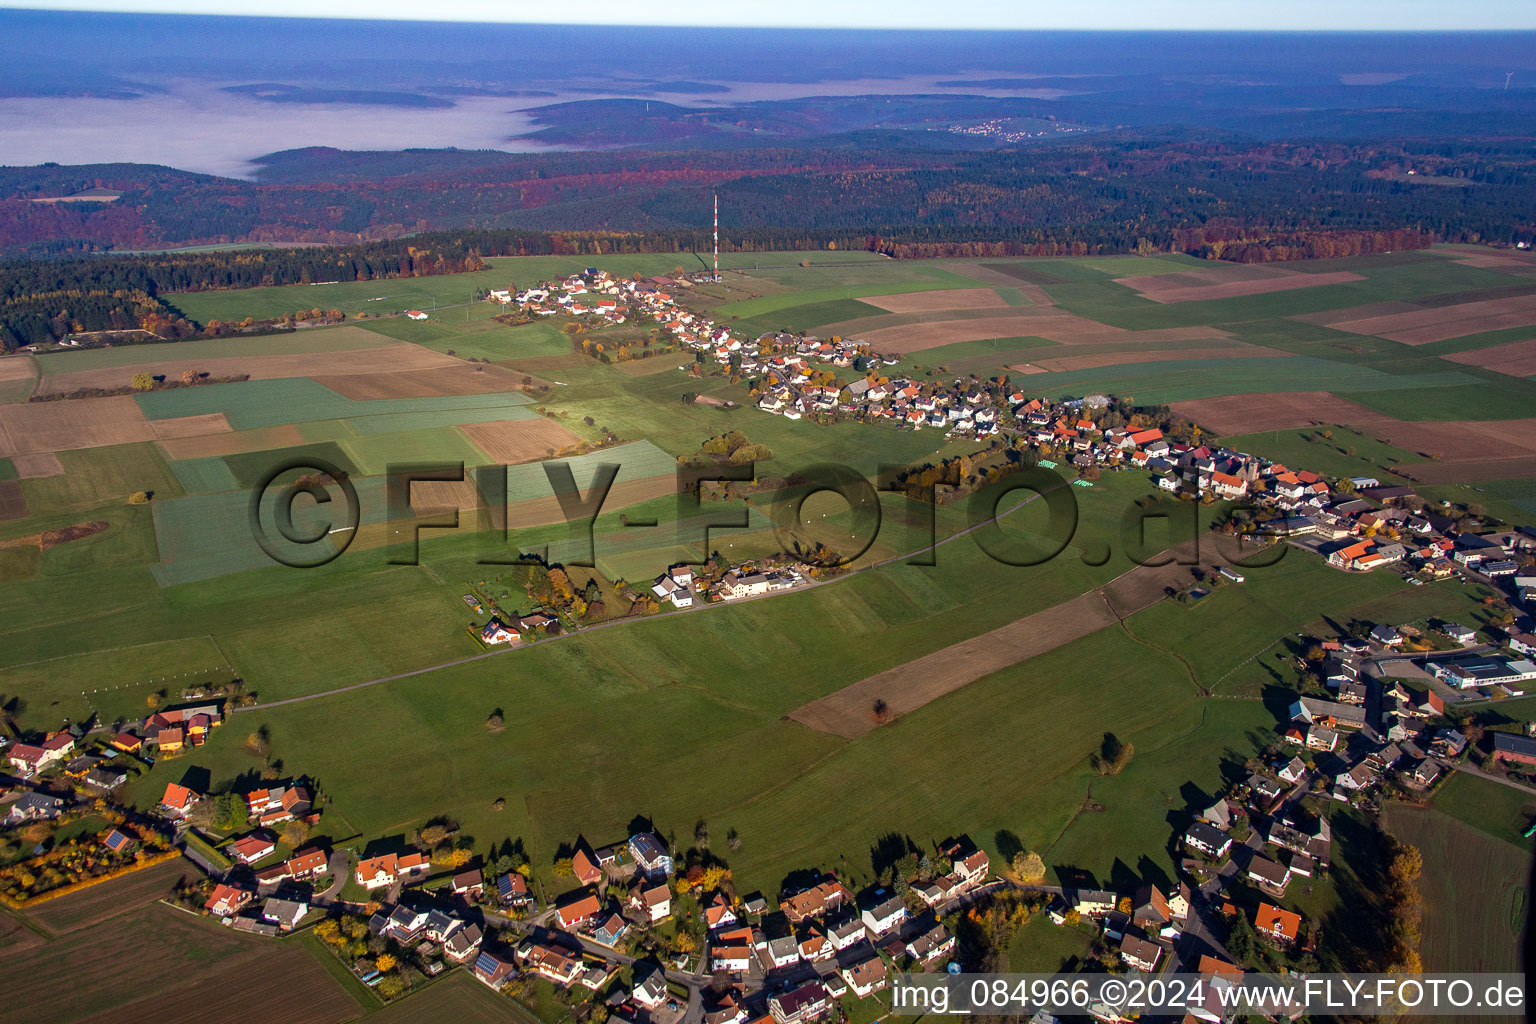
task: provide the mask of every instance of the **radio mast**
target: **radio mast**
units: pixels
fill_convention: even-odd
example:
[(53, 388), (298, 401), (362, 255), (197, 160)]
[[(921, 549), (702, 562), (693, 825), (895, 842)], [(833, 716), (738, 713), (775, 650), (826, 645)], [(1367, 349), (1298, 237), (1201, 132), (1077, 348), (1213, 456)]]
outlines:
[(713, 280), (717, 282), (720, 280), (719, 265), (718, 194), (714, 193), (713, 235)]

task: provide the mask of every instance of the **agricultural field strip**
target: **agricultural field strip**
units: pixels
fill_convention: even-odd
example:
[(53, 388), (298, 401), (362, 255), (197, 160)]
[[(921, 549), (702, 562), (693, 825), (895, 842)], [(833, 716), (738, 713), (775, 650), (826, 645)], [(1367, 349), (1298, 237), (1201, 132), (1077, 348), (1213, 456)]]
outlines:
[[(521, 407), (530, 404), (530, 398), (519, 392), (353, 401), (307, 378), (280, 378), (150, 392), (136, 397), (146, 417), (155, 421), (222, 412), (236, 430), (283, 426), (334, 419), (360, 423), (372, 417), (383, 417), (379, 424), (361, 428), (373, 432), (394, 432), (386, 429), (389, 420), (419, 414), (459, 413), (473, 415), (506, 411), (506, 419), (524, 418), (534, 413)], [(409, 428), (397, 425), (394, 430)]]
[(1038, 359), (1026, 363), (1009, 365), (1009, 369), (1027, 373), (1043, 370), (1049, 372), (1062, 372), (1139, 363), (1176, 362), (1193, 359), (1206, 360), (1268, 358), (1286, 358), (1290, 354), (1280, 350), (1256, 346), (1241, 345), (1228, 348), (1156, 349), (1128, 352), (1123, 351), (1076, 354)]
[(35, 357), (43, 376), (126, 367), (172, 359), (198, 362), (239, 357), (307, 356), (312, 354), (342, 352), (379, 347), (379, 337), (358, 325), (299, 330), (291, 333), (212, 339), (198, 339), (142, 345), (123, 345), (55, 352)]
[(1332, 328), (1351, 333), (1381, 337), (1409, 345), (1417, 345), (1440, 341), (1485, 331), (1536, 325), (1536, 294), (1499, 298), (1440, 306), (1418, 306), (1396, 311), (1362, 308), (1339, 310), (1323, 323)]
[(809, 728), (853, 739), (880, 725), (871, 711), (876, 700), (884, 701), (889, 717), (899, 717), (991, 674), (1050, 651), (1120, 621), (1162, 599), (1166, 585), (1188, 577), (1192, 568), (1175, 557), (1163, 565), (1138, 565), (1110, 581), (1069, 600), (864, 679), (795, 709), (787, 717)]
[(1451, 361), (1480, 367), (1515, 377), (1526, 377), (1536, 375), (1536, 337), (1463, 352), (1446, 354), (1442, 357)]
[(1361, 431), (1409, 451), (1436, 453), (1440, 458), (1430, 465), (1536, 457), (1536, 419), (1488, 421), (1404, 421), (1325, 393), (1299, 392), (1287, 395), (1266, 393), (1238, 395), (1173, 403), (1174, 410), (1195, 420), (1218, 435), (1303, 427), (1314, 424), (1334, 424)]
[(38, 388), (39, 394), (72, 392), (81, 389), (117, 387), (127, 385), (134, 374), (145, 373), (176, 379), (185, 371), (207, 374), (214, 377), (230, 377), (246, 374), (253, 380), (292, 377), (336, 376), (394, 371), (421, 371), (464, 366), (460, 360), (409, 343), (397, 343), (377, 347), (330, 352), (266, 354), (200, 359), (177, 352), (167, 354), (176, 357), (153, 362), (46, 374)]
[(38, 375), (38, 369), (35, 357), (28, 355), (9, 355), (0, 358), (0, 382), (6, 382), (32, 379)]
[(1267, 278), (1191, 283), (1184, 283), (1181, 279), (1187, 275), (1123, 278), (1115, 279), (1115, 283), (1132, 289), (1142, 297), (1154, 302), (1166, 304), (1216, 300), (1327, 285), (1365, 281), (1364, 277), (1350, 271), (1318, 274), (1288, 274)]

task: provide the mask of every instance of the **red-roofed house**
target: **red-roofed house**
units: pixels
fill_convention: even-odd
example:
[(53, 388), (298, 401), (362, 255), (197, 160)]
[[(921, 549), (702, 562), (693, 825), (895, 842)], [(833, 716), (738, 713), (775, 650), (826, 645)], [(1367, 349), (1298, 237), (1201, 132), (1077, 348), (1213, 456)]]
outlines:
[(253, 899), (253, 893), (228, 885), (220, 883), (215, 886), (204, 907), (210, 914), (221, 917), (229, 917), (237, 913)]
[(275, 841), (270, 837), (252, 834), (238, 839), (230, 843), (230, 851), (233, 857), (243, 863), (250, 864), (260, 860), (275, 851)]
[(1298, 938), (1301, 919), (1299, 914), (1276, 907), (1262, 901), (1255, 913), (1254, 927), (1257, 932), (1285, 945), (1293, 943)]
[(557, 908), (557, 917), (562, 928), (575, 929), (597, 914), (601, 908), (597, 896), (592, 893), (578, 893)]
[(398, 857), (394, 854), (387, 854), (377, 857), (360, 860), (355, 870), (355, 876), (358, 883), (370, 890), (384, 886), (392, 885), (398, 880), (397, 865)]
[(190, 810), (200, 800), (200, 796), (192, 791), (187, 787), (174, 783), (169, 783), (166, 788), (165, 793), (159, 806), (160, 811), (167, 816), (180, 819), (185, 817)]
[(297, 878), (305, 878), (328, 872), (328, 863), (325, 851), (321, 849), (312, 849), (295, 853), (285, 864), (290, 877)]

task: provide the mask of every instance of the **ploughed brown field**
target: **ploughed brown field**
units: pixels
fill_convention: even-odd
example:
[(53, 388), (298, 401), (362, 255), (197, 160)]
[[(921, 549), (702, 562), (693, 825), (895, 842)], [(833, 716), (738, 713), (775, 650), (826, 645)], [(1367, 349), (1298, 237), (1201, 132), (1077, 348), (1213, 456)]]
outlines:
[(542, 371), (552, 371), (585, 365), (589, 357), (573, 351), (568, 353), (520, 358), (503, 364), (520, 373), (524, 372), (537, 376)]
[(1182, 349), (1153, 349), (1131, 352), (1105, 352), (1038, 359), (1008, 369), (1028, 373), (1044, 371), (1059, 372), (1137, 363), (1209, 359), (1268, 358), (1288, 356), (1286, 352), (1260, 346), (1235, 346), (1223, 348)]
[(112, 388), (127, 385), (135, 374), (141, 372), (177, 379), (187, 370), (223, 377), (247, 374), (253, 379), (262, 379), (430, 370), (438, 368), (465, 366), (461, 360), (415, 345), (399, 343), (364, 349), (312, 353), (238, 356), (201, 359), (176, 359), (47, 375), (39, 384), (37, 393), (68, 393), (84, 388)]
[(1442, 357), (1452, 361), (1485, 368), (1512, 376), (1521, 377), (1536, 375), (1536, 337), (1466, 352), (1452, 354)]
[(0, 1001), (0, 1024), (119, 1024), (130, 1021), (154, 1021), (158, 1024), (201, 1024), (206, 1021), (238, 1020), (277, 1024), (339, 1024), (359, 1017), (364, 1010), (301, 944), (244, 935), (166, 907), (139, 905), (102, 928), (79, 928), (60, 937), (38, 943), (0, 948), (0, 969), (7, 979), (6, 998)]
[(164, 440), (159, 445), (169, 459), (187, 459), (234, 454), (303, 445), (306, 440), (295, 425), (285, 424), (279, 426)]
[(98, 924), (108, 918), (141, 907), (170, 895), (177, 882), (199, 874), (190, 862), (178, 857), (60, 897), (27, 905), (24, 914), (53, 933), (63, 933)]
[[(853, 739), (879, 726), (872, 711), (877, 700), (885, 701), (889, 722), (990, 674), (1048, 652), (1112, 624), (1165, 598), (1165, 587), (1189, 583), (1194, 566), (1179, 564), (1178, 558), (1163, 566), (1136, 566), (1104, 586), (1001, 627), (866, 678), (795, 709), (787, 717), (815, 730)], [(1203, 566), (1226, 561), (1208, 548)], [(1187, 548), (1174, 549), (1182, 558)]]
[(627, 376), (633, 377), (646, 376), (676, 369), (681, 366), (687, 366), (692, 360), (692, 354), (687, 352), (677, 352), (674, 353), (654, 355), (646, 358), (625, 360), (612, 364), (613, 368)]
[(30, 379), (36, 375), (36, 364), (30, 355), (11, 355), (0, 357), (0, 382)]
[(424, 370), (392, 370), (385, 372), (336, 375), (319, 374), (312, 377), (316, 382), (349, 399), (359, 401), (410, 398), (441, 397), (509, 392), (519, 390), (523, 375), (498, 365), (468, 364), (453, 358), (452, 364)]
[(1008, 304), (991, 288), (936, 290), (867, 297), (861, 297), (858, 301), (895, 313), (914, 313), (956, 309), (1005, 308)]
[(881, 328), (858, 334), (877, 353), (904, 354), (955, 343), (1004, 337), (1035, 336), (1066, 345), (1130, 342), (1158, 343), (1224, 339), (1231, 336), (1226, 332), (1209, 326), (1178, 327), (1134, 332), (1093, 321), (1073, 314), (1051, 309), (1022, 308), (1012, 315), (929, 322)]
[(166, 996), (151, 994), (117, 1009), (82, 1019), (80, 1024), (121, 1024), (125, 1021), (151, 1020), (158, 1024), (199, 1024), (219, 1020), (244, 1020), (269, 1024), (337, 1024), (355, 1019), (362, 1011), (358, 1004), (308, 952), (292, 944), (276, 948), (268, 955), (245, 963), (234, 964), (194, 976), (179, 998), (171, 1002)]
[(1515, 274), (1529, 274), (1536, 275), (1536, 254), (1529, 251), (1497, 250), (1484, 250), (1461, 251), (1453, 257), (1454, 261), (1466, 265)]
[(557, 422), (544, 418), (472, 424), (461, 427), (466, 436), (496, 464), (512, 464), (544, 458), (551, 449), (558, 452), (579, 442), (579, 437)]
[(1426, 483), (1519, 477), (1536, 471), (1536, 418), (1492, 421), (1404, 421), (1323, 392), (1286, 393), (1237, 395), (1173, 403), (1171, 408), (1218, 436), (1329, 424), (1337, 424), (1366, 432), (1395, 446), (1438, 458), (1402, 467)]
[(76, 449), (156, 439), (155, 431), (132, 396), (118, 396), (109, 398), (0, 405), (0, 456)]
[(174, 439), (229, 432), (233, 429), (224, 413), (208, 413), (150, 421), (151, 428), (159, 440)]
[(50, 453), (19, 454), (10, 457), (20, 479), (35, 479), (62, 475), (64, 470), (56, 454)]
[(0, 481), (0, 522), (24, 518), (29, 514), (29, 509), (22, 490), (19, 480)]
[(1132, 288), (1148, 300), (1164, 304), (1197, 301), (1217, 300), (1365, 280), (1359, 275), (1345, 271), (1316, 274), (1298, 273), (1277, 268), (1257, 267), (1234, 267), (1238, 274), (1216, 268), (1168, 275), (1153, 275), (1116, 279), (1116, 283)]
[(1536, 295), (1520, 295), (1511, 297), (1475, 301), (1440, 307), (1420, 308), (1404, 303), (1393, 303), (1335, 311), (1325, 314), (1309, 314), (1295, 319), (1357, 334), (1377, 336), (1408, 345), (1420, 345), (1484, 332), (1536, 325)]

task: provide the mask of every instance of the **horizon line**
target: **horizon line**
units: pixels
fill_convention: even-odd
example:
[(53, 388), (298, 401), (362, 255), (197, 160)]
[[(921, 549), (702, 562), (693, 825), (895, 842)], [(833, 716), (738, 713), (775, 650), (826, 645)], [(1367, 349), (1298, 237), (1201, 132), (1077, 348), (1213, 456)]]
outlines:
[(608, 20), (598, 23), (531, 17), (503, 18), (448, 15), (425, 19), (416, 12), (391, 13), (386, 9), (357, 14), (331, 11), (231, 12), (224, 10), (171, 10), (150, 6), (131, 9), (87, 3), (44, 6), (0, 3), (0, 14), (90, 15), (120, 18), (179, 18), (196, 19), (378, 23), (433, 25), (494, 25), (584, 29), (721, 30), (811, 32), (857, 32), (876, 36), (915, 32), (939, 34), (1075, 33), (1092, 34), (1226, 34), (1280, 36), (1340, 35), (1421, 36), (1432, 34), (1454, 36), (1536, 34), (1536, 5), (1531, 6), (1527, 24), (1467, 27), (1436, 24), (1402, 27), (1331, 25), (1300, 27), (1277, 25), (1122, 25), (1045, 23), (1034, 25), (1004, 25), (988, 24), (949, 26), (910, 24), (874, 26), (858, 22), (813, 24), (805, 23), (750, 21), (705, 23)]

